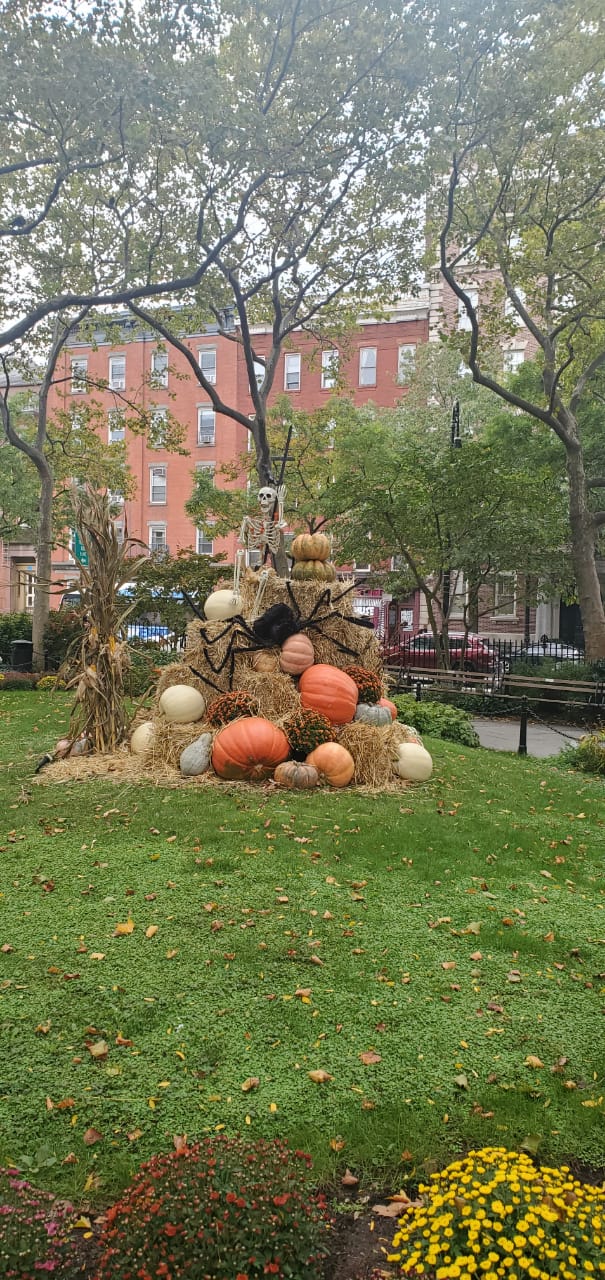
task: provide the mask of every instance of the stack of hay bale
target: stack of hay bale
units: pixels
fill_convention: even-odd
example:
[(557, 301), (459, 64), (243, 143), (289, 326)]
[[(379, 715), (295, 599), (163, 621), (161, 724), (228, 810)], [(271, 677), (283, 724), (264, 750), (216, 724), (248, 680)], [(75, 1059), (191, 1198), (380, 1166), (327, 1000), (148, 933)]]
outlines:
[(211, 620), (196, 619), (189, 624), (182, 660), (164, 669), (158, 683), (151, 718), (132, 732), (130, 747), (151, 771), (170, 767), (203, 780), (222, 778), (249, 781), (274, 776), (275, 768), (288, 760), (308, 763), (308, 771), (281, 769), (276, 779), (287, 786), (344, 785), (349, 781), (379, 790), (399, 785), (407, 776), (400, 766), (400, 751), (407, 743), (424, 757), (424, 776), (430, 776), (430, 760), (413, 729), (396, 721), (396, 707), (386, 700), (379, 643), (372, 629), (353, 612), (354, 581), (331, 581), (326, 558), (312, 557), (324, 566), (324, 576), (296, 577), (296, 565), (312, 562), (297, 558), (292, 579), (279, 578), (273, 570), (246, 573), (237, 596), (225, 588), (209, 597), (205, 608)]

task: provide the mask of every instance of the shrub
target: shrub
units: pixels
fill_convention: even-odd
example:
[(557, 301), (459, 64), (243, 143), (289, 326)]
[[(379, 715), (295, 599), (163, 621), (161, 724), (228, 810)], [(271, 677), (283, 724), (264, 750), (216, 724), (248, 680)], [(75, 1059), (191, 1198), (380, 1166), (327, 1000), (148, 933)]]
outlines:
[(605, 775), (605, 729), (581, 739), (576, 747), (571, 746), (561, 753), (557, 762), (582, 771), (598, 775)]
[(486, 1280), (518, 1275), (544, 1280), (557, 1276), (561, 1280), (580, 1280), (602, 1272), (603, 1240), (602, 1220), (605, 1209), (605, 1191), (576, 1181), (565, 1166), (558, 1169), (537, 1168), (527, 1156), (500, 1148), (486, 1148), (473, 1152), (431, 1177), (431, 1184), (419, 1188), (426, 1198), (424, 1207), (401, 1221), (392, 1245), (397, 1251), (389, 1260), (399, 1263), (400, 1276), (459, 1277), (463, 1280), (481, 1276)]
[(409, 694), (394, 696), (400, 718), (407, 723), (416, 727), (419, 733), (456, 742), (467, 747), (479, 747), (479, 738), (473, 726), (470, 715), (460, 708), (435, 701), (425, 702), (418, 702)]
[(382, 695), (382, 682), (380, 677), (376, 673), (357, 665), (353, 665), (345, 669), (347, 673), (357, 686), (359, 694), (359, 702), (369, 704), (376, 704), (380, 699)]
[(35, 1190), (20, 1174), (16, 1168), (0, 1169), (0, 1275), (21, 1280), (39, 1280), (40, 1275), (53, 1274), (64, 1264), (72, 1247), (68, 1239), (69, 1218), (73, 1211), (71, 1205), (57, 1202), (50, 1193)]
[(0, 692), (10, 692), (20, 690), (31, 690), (37, 687), (38, 682), (40, 678), (37, 673), (25, 672), (17, 672), (9, 670), (0, 672)]
[(245, 690), (224, 693), (212, 702), (207, 711), (207, 719), (210, 724), (217, 728), (237, 718), (244, 716), (255, 716), (259, 714), (259, 704), (257, 699)]
[(293, 757), (298, 760), (304, 760), (318, 746), (324, 743), (335, 739), (335, 734), (330, 721), (322, 713), (307, 709), (302, 709), (292, 714), (285, 722), (283, 728), (288, 740)]
[(56, 670), (69, 658), (77, 656), (77, 647), (82, 638), (83, 630), (82, 613), (71, 610), (51, 610), (48, 620), (44, 638), (44, 647), (47, 659), (47, 665), (52, 669)]
[(327, 1225), (324, 1200), (309, 1194), (306, 1176), (311, 1157), (291, 1151), (280, 1140), (251, 1143), (221, 1135), (169, 1154), (154, 1157), (144, 1165), (122, 1197), (108, 1212), (102, 1234), (98, 1280), (151, 1280), (163, 1276), (176, 1280), (188, 1276), (193, 1280), (252, 1280), (267, 1276), (319, 1280), (326, 1251), (323, 1241)]
[(36, 689), (44, 691), (64, 690), (66, 686), (65, 682), (57, 676), (49, 674), (41, 677), (37, 680)]
[(157, 680), (160, 670), (164, 666), (180, 660), (182, 655), (171, 650), (162, 649), (156, 644), (147, 644), (137, 641), (129, 642), (131, 666), (125, 674), (124, 683), (125, 692), (132, 697), (141, 697)]

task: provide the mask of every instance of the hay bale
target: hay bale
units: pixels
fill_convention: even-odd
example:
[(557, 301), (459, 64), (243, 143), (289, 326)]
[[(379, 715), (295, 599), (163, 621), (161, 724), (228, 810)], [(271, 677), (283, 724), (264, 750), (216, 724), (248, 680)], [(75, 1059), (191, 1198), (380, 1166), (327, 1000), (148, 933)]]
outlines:
[(144, 754), (145, 765), (153, 770), (179, 767), (180, 756), (183, 750), (205, 733), (215, 734), (212, 726), (204, 721), (198, 721), (194, 723), (176, 724), (168, 721), (160, 715), (154, 718), (154, 730), (153, 737), (147, 750)]
[(283, 673), (270, 673), (256, 672), (250, 669), (241, 678), (238, 687), (254, 695), (259, 705), (259, 714), (277, 724), (281, 724), (286, 718), (301, 707), (300, 698), (295, 684), (291, 677)]
[[(286, 604), (296, 612), (297, 607), (301, 617), (307, 618), (324, 594), (326, 598), (326, 611), (336, 607), (345, 617), (353, 613), (353, 592), (356, 584), (351, 579), (329, 583), (318, 581), (295, 581), (278, 577), (274, 570), (270, 569), (260, 609), (261, 613), (276, 603)], [(248, 569), (241, 586), (242, 602), (242, 612), (245, 618), (250, 617), (259, 584), (258, 574)], [(293, 606), (292, 597), (297, 604)]]
[[(250, 669), (254, 648), (247, 652), (248, 645), (254, 643), (248, 640), (239, 623), (222, 622), (202, 623), (197, 619), (187, 627), (186, 659), (204, 678), (202, 691), (208, 696), (215, 696), (219, 693), (239, 688), (240, 676)], [(230, 684), (231, 668), (231, 658), (226, 659), (231, 639), (243, 652), (234, 655), (233, 678)], [(200, 633), (203, 627), (204, 636)], [(222, 666), (222, 670), (214, 670)]]
[[(178, 684), (188, 685), (198, 690), (208, 701), (209, 697), (208, 686), (196, 676), (193, 673), (187, 662), (177, 662), (164, 667), (156, 687), (156, 702), (158, 702), (163, 692), (168, 688)], [(142, 719), (148, 719), (150, 715), (145, 715)]]
[(339, 741), (351, 754), (355, 763), (354, 784), (360, 786), (366, 786), (376, 790), (385, 790), (397, 783), (397, 777), (394, 772), (394, 760), (396, 756), (392, 741), (391, 726), (374, 726), (358, 722), (353, 722), (343, 727), (339, 734)]
[[(321, 622), (321, 626), (310, 629), (308, 633), (313, 645), (316, 663), (325, 663), (343, 669), (353, 664), (361, 666), (382, 676), (382, 661), (379, 644), (375, 633), (369, 628), (354, 623), (350, 619), (337, 614)], [(334, 642), (335, 640), (353, 652), (343, 652)]]

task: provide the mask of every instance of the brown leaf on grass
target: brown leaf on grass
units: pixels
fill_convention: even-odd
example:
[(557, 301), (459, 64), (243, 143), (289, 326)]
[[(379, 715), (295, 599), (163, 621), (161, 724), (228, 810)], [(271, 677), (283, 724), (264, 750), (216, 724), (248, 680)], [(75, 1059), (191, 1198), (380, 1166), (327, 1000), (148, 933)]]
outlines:
[(36, 1026), (35, 1030), (35, 1034), (47, 1035), (51, 1028), (52, 1023), (49, 1019), (46, 1023), (41, 1023)]
[(86, 1047), (94, 1060), (98, 1061), (102, 1061), (108, 1056), (109, 1048), (107, 1042), (103, 1039), (93, 1043), (87, 1043)]
[(101, 1133), (93, 1127), (89, 1127), (83, 1134), (83, 1141), (85, 1145), (90, 1146), (104, 1140)]
[(376, 1205), (372, 1206), (372, 1212), (380, 1216), (390, 1218), (395, 1218), (399, 1216), (408, 1209), (422, 1206), (423, 1201), (419, 1199), (411, 1200), (403, 1191), (397, 1195), (389, 1198), (389, 1203), (386, 1205)]
[(452, 961), (447, 961), (442, 963), (441, 967), (446, 971), (454, 970), (456, 967), (456, 962)]
[(555, 939), (555, 935), (553, 931), (549, 931), (547, 934), (543, 935), (543, 940), (547, 942), (553, 942)]
[(5, 954), (13, 953), (14, 949), (13, 946), (8, 943), (4, 943), (0, 948), (0, 951)]
[(310, 999), (312, 994), (312, 989), (299, 987), (295, 992), (295, 997), (299, 997), (302, 999)]
[(471, 960), (477, 962), (482, 960), (483, 956), (481, 951), (474, 951), (470, 956)]
[(347, 1167), (341, 1179), (341, 1185), (348, 1187), (354, 1187), (359, 1184), (359, 1180)]
[(127, 1134), (128, 1140), (132, 1142), (136, 1141), (142, 1136), (143, 1132), (140, 1128), (137, 1128)]
[(115, 1043), (119, 1046), (123, 1046), (127, 1047), (132, 1046), (133, 1040), (123, 1037), (119, 1031), (116, 1036)]
[(118, 923), (115, 928), (113, 936), (116, 937), (131, 935), (136, 925), (130, 916), (127, 922)]
[(166, 951), (166, 959), (170, 959), (174, 958), (177, 954), (178, 953), (178, 949), (171, 949)]
[(241, 1088), (242, 1092), (246, 1093), (258, 1087), (260, 1083), (260, 1079), (258, 1077), (254, 1077), (250, 1076), (242, 1083)]
[(501, 1005), (493, 1001), (488, 1002), (486, 1007), (490, 1011), (502, 1014), (504, 1011), (504, 1007)]
[(173, 1135), (173, 1145), (175, 1150), (178, 1155), (185, 1153), (188, 1149), (187, 1142), (187, 1133), (182, 1135)]
[(477, 936), (479, 936), (481, 930), (481, 926), (480, 922), (472, 921), (462, 930), (462, 935), (467, 935), (471, 934)]
[(62, 1165), (73, 1165), (79, 1162), (77, 1157), (74, 1152), (70, 1152), (61, 1162)]
[(524, 1061), (524, 1065), (533, 1068), (540, 1068), (544, 1067), (544, 1064), (540, 1058), (535, 1055), (527, 1055)]
[(316, 1069), (308, 1072), (308, 1077), (315, 1083), (325, 1083), (333, 1079), (333, 1076), (323, 1069)]
[(346, 1144), (344, 1139), (339, 1135), (330, 1139), (330, 1147), (334, 1152), (339, 1152), (344, 1149)]
[(381, 1062), (381, 1055), (372, 1050), (368, 1050), (359, 1054), (360, 1061), (365, 1065), (372, 1065)]
[(517, 983), (522, 980), (522, 976), (519, 970), (511, 970), (507, 975), (508, 981), (512, 983)]
[(153, 938), (158, 931), (158, 925), (150, 925), (145, 931), (145, 937), (149, 939)]
[(468, 1089), (468, 1079), (465, 1073), (460, 1073), (454, 1077), (454, 1083), (460, 1088), (466, 1090)]
[(317, 954), (312, 954), (309, 958), (309, 962), (318, 966), (323, 967), (324, 962), (320, 958)]

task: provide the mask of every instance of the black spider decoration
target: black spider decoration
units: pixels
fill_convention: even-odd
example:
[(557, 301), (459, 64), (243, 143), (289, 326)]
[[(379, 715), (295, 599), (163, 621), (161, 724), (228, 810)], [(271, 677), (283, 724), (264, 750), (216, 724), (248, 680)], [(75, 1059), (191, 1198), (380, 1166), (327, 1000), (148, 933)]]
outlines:
[[(287, 580), (286, 587), (293, 607), (280, 603), (270, 606), (255, 622), (249, 623), (240, 615), (234, 616), (217, 635), (209, 638), (206, 626), (200, 626), (200, 636), (204, 644), (204, 657), (214, 675), (220, 675), (229, 663), (228, 689), (232, 688), (236, 657), (240, 654), (247, 654), (273, 647), (280, 647), (288, 637), (302, 631), (313, 629), (320, 631), (324, 623), (333, 617), (337, 617), (365, 628), (373, 628), (368, 619), (344, 615), (336, 608), (329, 607), (337, 604), (355, 587), (354, 583), (333, 598), (329, 587), (321, 594), (308, 617), (303, 618), (291, 585)], [(214, 645), (223, 639), (231, 631), (225, 654), (217, 664), (213, 662), (210, 651)], [(330, 637), (337, 650), (358, 659), (360, 654), (334, 637)], [(223, 692), (221, 687), (191, 665), (192, 673), (219, 692)]]

